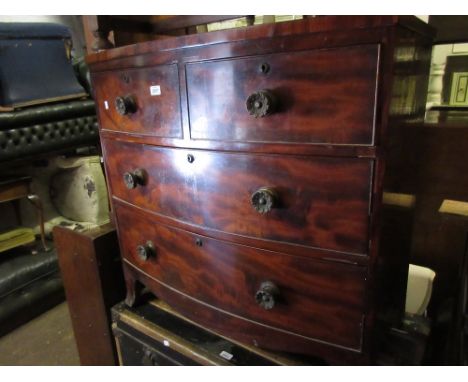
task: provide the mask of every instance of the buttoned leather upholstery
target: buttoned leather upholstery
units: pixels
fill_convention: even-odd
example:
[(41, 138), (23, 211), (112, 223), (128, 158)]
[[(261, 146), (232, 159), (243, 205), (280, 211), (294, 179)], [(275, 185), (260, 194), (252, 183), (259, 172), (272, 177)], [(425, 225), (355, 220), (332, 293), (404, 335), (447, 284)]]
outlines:
[(30, 108), (20, 111), (4, 113), (0, 113), (0, 162), (21, 158), (69, 147), (96, 143), (98, 139), (98, 129), (94, 106), (94, 101), (88, 99)]
[(63, 300), (64, 296), (63, 286), (58, 268), (57, 257), (55, 250), (36, 254), (32, 254), (28, 251), (19, 252), (17, 251), (3, 253), (0, 265), (0, 335), (3, 335)]

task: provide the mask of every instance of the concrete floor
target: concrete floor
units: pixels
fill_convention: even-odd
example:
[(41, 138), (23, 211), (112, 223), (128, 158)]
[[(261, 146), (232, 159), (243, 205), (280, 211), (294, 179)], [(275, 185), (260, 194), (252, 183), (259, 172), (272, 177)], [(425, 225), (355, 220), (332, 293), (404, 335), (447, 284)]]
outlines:
[(61, 365), (79, 365), (79, 357), (75, 342), (70, 318), (67, 303), (65, 302), (60, 304), (29, 322), (4, 336), (0, 338), (0, 365), (13, 365), (17, 366), (30, 365), (35, 365), (39, 366), (48, 365), (52, 366)]

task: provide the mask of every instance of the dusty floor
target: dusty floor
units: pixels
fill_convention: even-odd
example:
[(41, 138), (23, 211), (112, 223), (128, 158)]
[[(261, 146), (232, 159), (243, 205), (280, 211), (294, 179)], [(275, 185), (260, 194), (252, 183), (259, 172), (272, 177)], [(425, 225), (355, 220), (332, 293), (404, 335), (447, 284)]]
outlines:
[(79, 358), (73, 334), (67, 303), (60, 304), (10, 333), (5, 336), (0, 338), (0, 365), (79, 365)]

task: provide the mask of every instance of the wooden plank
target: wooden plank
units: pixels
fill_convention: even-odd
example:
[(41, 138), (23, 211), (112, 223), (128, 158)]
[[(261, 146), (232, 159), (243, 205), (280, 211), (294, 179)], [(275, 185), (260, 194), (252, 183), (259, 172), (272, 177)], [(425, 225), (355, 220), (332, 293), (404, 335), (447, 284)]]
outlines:
[(23, 198), (28, 196), (29, 190), (30, 178), (25, 181), (20, 181), (12, 183), (5, 185), (0, 185), (0, 202), (6, 202)]
[(54, 239), (57, 250), (58, 258), (64, 285), (80, 359), (82, 365), (117, 365), (117, 357), (111, 329), (111, 321), (110, 308), (124, 297), (124, 286), (118, 248), (118, 243), (115, 230), (112, 225), (107, 224), (92, 230), (82, 233), (73, 231), (67, 228), (56, 226), (53, 231)]

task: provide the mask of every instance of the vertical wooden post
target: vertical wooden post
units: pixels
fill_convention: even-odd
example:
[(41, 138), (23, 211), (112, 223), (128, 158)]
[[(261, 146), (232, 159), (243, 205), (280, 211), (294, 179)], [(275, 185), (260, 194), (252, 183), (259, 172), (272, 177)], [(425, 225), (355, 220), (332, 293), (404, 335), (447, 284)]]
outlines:
[(54, 240), (57, 251), (59, 263), (79, 354), (82, 365), (117, 365), (115, 345), (111, 329), (111, 319), (110, 308), (118, 302), (124, 299), (125, 291), (116, 232), (111, 224), (107, 224), (85, 232), (77, 232), (58, 226), (53, 229)]
[(94, 53), (100, 50), (103, 50), (115, 47), (109, 39), (110, 27), (108, 22), (106, 22), (105, 16), (82, 16), (82, 20), (84, 28), (85, 34), (86, 46), (86, 50), (88, 54)]

